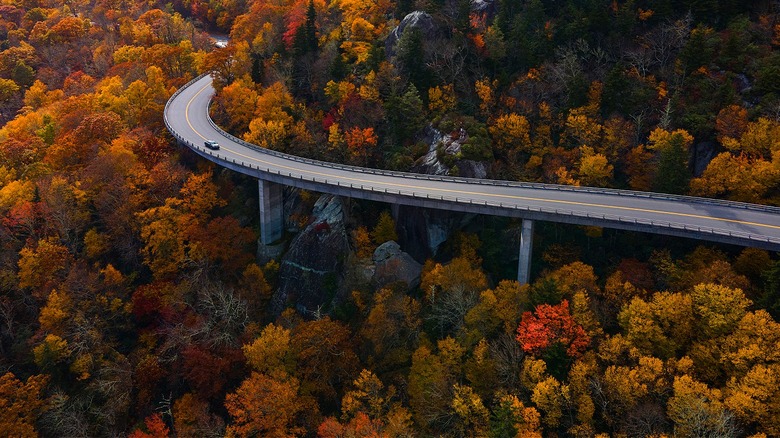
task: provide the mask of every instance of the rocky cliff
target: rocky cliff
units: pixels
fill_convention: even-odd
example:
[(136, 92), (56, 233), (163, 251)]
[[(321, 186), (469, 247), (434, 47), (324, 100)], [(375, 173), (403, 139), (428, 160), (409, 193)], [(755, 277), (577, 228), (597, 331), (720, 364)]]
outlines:
[(292, 240), (280, 263), (279, 286), (272, 299), (272, 313), (278, 316), (286, 307), (295, 306), (303, 315), (310, 315), (316, 312), (327, 312), (340, 302), (339, 290), (340, 274), (349, 251), (349, 245), (345, 225), (345, 204), (341, 198), (333, 195), (322, 195), (314, 205), (311, 222)]

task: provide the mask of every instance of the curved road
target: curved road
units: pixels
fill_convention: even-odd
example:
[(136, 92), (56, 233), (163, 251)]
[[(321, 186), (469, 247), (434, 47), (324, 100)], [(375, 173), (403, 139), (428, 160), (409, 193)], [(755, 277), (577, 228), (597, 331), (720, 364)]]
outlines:
[[(780, 208), (700, 198), (618, 190), (432, 176), (355, 167), (311, 160), (270, 151), (251, 145), (224, 132), (215, 125), (208, 116), (208, 107), (214, 92), (209, 74), (195, 79), (173, 94), (165, 109), (165, 123), (172, 134), (181, 142), (203, 157), (228, 168), (264, 180), (317, 191), (386, 202), (459, 211), (583, 225), (589, 225), (671, 235), (756, 247), (780, 251)], [(216, 140), (222, 146), (217, 152), (206, 149), (203, 144), (206, 139)]]

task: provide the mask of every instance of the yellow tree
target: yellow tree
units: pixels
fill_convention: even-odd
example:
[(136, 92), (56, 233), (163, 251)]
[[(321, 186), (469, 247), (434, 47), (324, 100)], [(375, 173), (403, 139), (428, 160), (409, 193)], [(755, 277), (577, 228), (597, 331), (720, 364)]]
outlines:
[(46, 305), (41, 310), (39, 314), (39, 322), (42, 330), (48, 333), (64, 336), (65, 332), (66, 324), (72, 316), (71, 312), (73, 304), (69, 296), (66, 292), (58, 292), (54, 290), (49, 294)]
[(693, 310), (693, 302), (690, 296), (677, 293), (661, 292), (653, 295), (652, 299), (649, 303), (636, 296), (620, 313), (618, 319), (627, 339), (641, 351), (664, 359), (674, 357), (686, 346), (693, 336), (693, 330), (695, 322)]
[(373, 296), (374, 301), (359, 331), (361, 337), (368, 345), (369, 353), (369, 359), (376, 364), (376, 369), (391, 368), (408, 363), (416, 344), (418, 335), (422, 327), (422, 321), (420, 315), (421, 305), (418, 301), (404, 293), (397, 292), (390, 289), (382, 289)]
[(137, 214), (141, 222), (141, 237), (144, 243), (142, 251), (145, 262), (158, 279), (177, 273), (187, 261), (202, 255), (197, 251), (191, 254), (190, 250), (199, 243), (194, 238), (207, 224), (211, 210), (215, 207), (223, 205), (225, 201), (218, 198), (215, 184), (211, 180), (211, 173), (193, 174), (188, 178), (177, 197), (168, 198), (162, 206), (151, 208)]
[(513, 333), (519, 321), (523, 311), (530, 305), (529, 285), (521, 285), (516, 281), (503, 280), (493, 289), (488, 289), (480, 293), (479, 302), (465, 314), (465, 326), (469, 334), (469, 338), (476, 339), (483, 337), (490, 337), (499, 332)]
[(238, 135), (244, 133), (248, 128), (255, 115), (257, 103), (259, 96), (250, 81), (245, 79), (239, 79), (223, 88), (220, 93), (215, 96), (214, 101), (214, 107), (215, 115), (224, 125), (225, 129)]
[(459, 365), (463, 350), (451, 338), (439, 342), (439, 354), (434, 353), (427, 346), (422, 345), (414, 352), (409, 377), (408, 391), (413, 415), (418, 425), (427, 431), (432, 431), (451, 419), (451, 407), (453, 392), (453, 386), (459, 376), (459, 367), (450, 367), (454, 363)]
[(780, 350), (774, 347), (780, 340), (780, 323), (776, 322), (764, 309), (745, 314), (731, 334), (721, 339), (719, 343), (720, 351), (720, 359), (729, 376), (743, 376), (756, 365), (764, 365), (768, 366), (774, 363), (780, 363)]
[(687, 375), (674, 378), (673, 389), (673, 395), (669, 400), (667, 406), (667, 414), (674, 423), (675, 436), (717, 436), (724, 437), (737, 435), (737, 429), (733, 415), (726, 410), (721, 400), (722, 396), (720, 390), (708, 388), (706, 384), (697, 381)]
[(489, 127), (489, 131), (493, 139), (495, 147), (494, 150), (502, 156), (506, 157), (513, 158), (515, 152), (530, 153), (532, 146), (530, 135), (530, 125), (528, 121), (524, 116), (514, 113), (510, 113), (499, 116)]
[(665, 375), (664, 364), (660, 359), (647, 356), (641, 356), (636, 365), (628, 366), (611, 365), (607, 367), (601, 380), (603, 387), (603, 394), (609, 402), (610, 416), (612, 420), (618, 420), (630, 411), (644, 398), (650, 394), (659, 395), (669, 390), (670, 382), (664, 379)]
[(565, 125), (564, 136), (569, 139), (572, 146), (579, 146), (595, 144), (600, 144), (603, 128), (594, 118), (581, 109), (576, 109), (571, 111), (566, 120)]
[(412, 432), (411, 416), (406, 408), (402, 407), (397, 403), (391, 405), (391, 400), (394, 396), (396, 390), (392, 386), (386, 389), (382, 383), (373, 372), (364, 369), (358, 378), (353, 381), (353, 389), (345, 393), (342, 399), (342, 424), (332, 417), (328, 418), (318, 427), (318, 436), (325, 438), (330, 437), (336, 438), (348, 436), (410, 436)]
[(380, 214), (376, 227), (371, 231), (371, 238), (377, 246), (388, 241), (394, 241), (398, 240), (398, 236), (395, 230), (395, 222), (389, 212), (384, 209)]
[(566, 402), (569, 398), (569, 388), (553, 377), (548, 377), (534, 385), (531, 396), (531, 400), (542, 413), (541, 421), (547, 426), (554, 429), (560, 426), (566, 407)]
[(244, 139), (250, 142), (266, 148), (277, 149), (284, 148), (286, 139), (295, 121), (285, 110), (294, 104), (293, 97), (281, 82), (277, 82), (268, 87), (258, 96), (255, 108), (255, 117), (249, 124), (249, 131), (244, 135)]
[(438, 324), (441, 332), (457, 331), (462, 325), (467, 312), (479, 301), (479, 292), (487, 288), (487, 278), (480, 266), (474, 266), (475, 259), (462, 256), (453, 259), (449, 264), (443, 265), (431, 262), (426, 264), (421, 275), (421, 288), (424, 292), (426, 298), (433, 308), (430, 318)]
[(359, 412), (363, 412), (373, 419), (380, 419), (389, 407), (389, 399), (393, 394), (392, 388), (389, 394), (385, 394), (384, 385), (374, 373), (368, 370), (363, 369), (357, 379), (353, 381), (354, 389), (345, 393), (342, 399), (342, 412), (345, 417), (353, 417)]
[(498, 84), (497, 80), (491, 83), (488, 79), (483, 79), (475, 81), (475, 89), (480, 101), (480, 110), (482, 114), (486, 119), (490, 117), (496, 104), (495, 89)]
[(344, 40), (341, 46), (347, 58), (359, 64), (367, 61), (372, 41), (384, 33), (387, 27), (387, 20), (384, 15), (392, 8), (390, 2), (386, 0), (337, 0), (330, 3), (329, 7), (340, 10), (342, 17), (340, 32)]
[(62, 98), (64, 93), (60, 90), (55, 90), (49, 91), (45, 84), (38, 80), (36, 80), (25, 93), (23, 101), (25, 106), (25, 111), (30, 110), (36, 110), (46, 106)]
[(428, 90), (428, 98), (429, 102), (428, 105), (429, 111), (434, 114), (441, 115), (445, 114), (454, 109), (456, 105), (456, 98), (454, 92), (453, 84), (448, 84), (446, 85), (433, 87)]
[(19, 287), (33, 289), (35, 295), (41, 299), (45, 299), (49, 291), (48, 287), (53, 287), (55, 282), (62, 279), (72, 258), (66, 247), (60, 244), (56, 238), (47, 238), (39, 241), (35, 247), (26, 246), (19, 252)]
[(757, 365), (746, 374), (740, 378), (733, 377), (728, 383), (724, 403), (742, 422), (756, 426), (758, 430), (770, 436), (777, 436), (780, 432), (780, 424), (778, 420), (780, 416), (780, 364), (775, 363), (769, 366)]
[(780, 183), (780, 168), (771, 162), (759, 157), (752, 158), (745, 154), (735, 156), (728, 152), (723, 152), (710, 161), (707, 167), (700, 177), (691, 180), (691, 193), (696, 196), (717, 197), (724, 197), (731, 200), (757, 203), (767, 202), (767, 198)]
[(460, 436), (469, 437), (483, 437), (488, 435), (490, 414), (484, 405), (479, 395), (474, 392), (469, 386), (456, 384), (453, 387), (453, 398), (451, 404), (453, 410), (458, 420), (455, 427)]
[(780, 150), (780, 124), (775, 121), (761, 117), (757, 121), (748, 123), (743, 132), (740, 138), (735, 138), (727, 137), (723, 139), (723, 145), (728, 149), (736, 153), (744, 153), (752, 157), (762, 157), (767, 158), (771, 157), (774, 152)]
[(250, 344), (243, 345), (243, 351), (248, 364), (257, 372), (276, 375), (277, 374), (291, 371), (294, 364), (290, 349), (290, 330), (284, 328), (273, 324), (269, 324), (262, 331), (259, 337)]
[(743, 290), (714, 284), (700, 284), (695, 286), (691, 295), (693, 302), (693, 309), (696, 315), (697, 331), (700, 337), (717, 337), (731, 333), (747, 312), (747, 308), (753, 303), (744, 295)]
[(580, 149), (581, 156), (578, 168), (578, 177), (582, 185), (600, 187), (608, 186), (612, 180), (614, 167), (608, 163), (607, 157), (603, 154), (597, 153), (591, 147), (583, 146)]

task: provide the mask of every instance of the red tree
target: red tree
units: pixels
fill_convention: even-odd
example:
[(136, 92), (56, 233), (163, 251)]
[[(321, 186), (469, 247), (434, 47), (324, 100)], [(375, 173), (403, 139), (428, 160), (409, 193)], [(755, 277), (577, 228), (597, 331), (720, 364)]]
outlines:
[(132, 432), (129, 436), (131, 438), (166, 438), (170, 435), (170, 430), (159, 413), (156, 413), (151, 415), (144, 420), (145, 425), (148, 432), (138, 429)]
[(554, 306), (545, 304), (537, 306), (534, 313), (525, 312), (517, 330), (517, 340), (525, 352), (535, 354), (542, 352), (555, 343), (559, 343), (565, 347), (568, 355), (572, 357), (579, 357), (590, 343), (590, 338), (582, 327), (575, 322), (569, 311), (569, 304), (567, 300), (563, 300), (560, 304)]

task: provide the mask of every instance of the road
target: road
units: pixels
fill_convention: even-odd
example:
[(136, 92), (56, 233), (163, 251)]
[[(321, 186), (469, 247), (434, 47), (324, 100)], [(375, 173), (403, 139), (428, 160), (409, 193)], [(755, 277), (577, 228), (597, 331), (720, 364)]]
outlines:
[[(208, 107), (214, 92), (210, 76), (206, 75), (191, 82), (170, 98), (165, 110), (165, 121), (168, 128), (178, 140), (206, 159), (239, 172), (272, 182), (351, 197), (432, 208), (630, 230), (686, 237), (780, 251), (780, 208), (700, 198), (620, 190), (432, 176), (355, 167), (306, 159), (262, 149), (229, 135), (217, 127), (208, 116)], [(208, 139), (219, 141), (221, 148), (217, 151), (207, 150), (202, 143)]]

